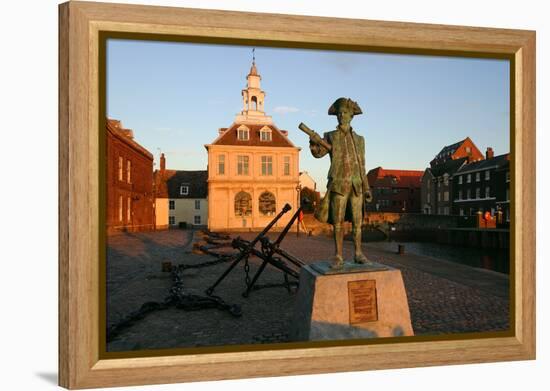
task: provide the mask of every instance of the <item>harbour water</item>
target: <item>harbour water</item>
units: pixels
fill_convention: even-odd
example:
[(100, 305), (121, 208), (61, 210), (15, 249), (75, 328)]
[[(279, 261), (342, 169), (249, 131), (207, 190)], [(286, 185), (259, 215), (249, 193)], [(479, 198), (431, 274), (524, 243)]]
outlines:
[(501, 249), (491, 249), (464, 247), (428, 242), (384, 241), (382, 242), (369, 242), (368, 246), (388, 251), (397, 252), (398, 248), (400, 244), (405, 246), (405, 253), (410, 253), (444, 260), (464, 264), (473, 267), (486, 269), (509, 275), (510, 265), (510, 254), (509, 250)]

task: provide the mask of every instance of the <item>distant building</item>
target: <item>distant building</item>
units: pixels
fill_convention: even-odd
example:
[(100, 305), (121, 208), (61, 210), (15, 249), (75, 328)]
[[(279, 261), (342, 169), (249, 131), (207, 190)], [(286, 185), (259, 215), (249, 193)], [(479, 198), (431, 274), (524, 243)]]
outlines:
[[(242, 229), (259, 229), (265, 227), (287, 202), (295, 209), (298, 200), (299, 170), (299, 149), (289, 140), (287, 131), (279, 129), (264, 111), (265, 93), (261, 90), (260, 83), (261, 78), (253, 61), (247, 80), (247, 86), (242, 92), (243, 108), (229, 128), (220, 128), (218, 136), (212, 143), (205, 146), (208, 152), (208, 227), (213, 230)], [(276, 226), (284, 226), (293, 213), (287, 213)]]
[(479, 161), (484, 159), (483, 155), (469, 137), (463, 140), (444, 147), (432, 160), (429, 167), (425, 170), (421, 180), (421, 207), (422, 213), (428, 214), (449, 215), (452, 213), (453, 201), (452, 197), (453, 189), (452, 177), (465, 163)]
[(307, 171), (303, 171), (299, 173), (299, 183), (302, 189), (307, 188), (312, 189), (310, 190), (316, 191), (316, 181), (311, 177)]
[(453, 199), (452, 198), (453, 190), (452, 175), (467, 163), (467, 158), (460, 158), (455, 160), (448, 160), (433, 167), (426, 169), (421, 179), (421, 197), (422, 213), (429, 214), (446, 215), (450, 215), (452, 212)]
[(421, 212), (424, 214), (434, 214), (435, 209), (434, 194), (434, 176), (432, 173), (430, 168), (426, 168), (421, 178), (421, 200), (420, 198), (421, 206)]
[(302, 208), (305, 213), (313, 213), (315, 209), (320, 203), (320, 193), (316, 189), (316, 181), (311, 177), (307, 171), (303, 171), (299, 173), (300, 197), (301, 202), (300, 204)]
[(499, 224), (509, 224), (511, 219), (511, 214), (510, 199), (511, 195), (510, 182), (511, 180), (509, 154), (508, 157), (495, 171), (495, 179), (496, 177), (495, 189), (496, 207), (497, 213), (500, 212), (502, 220), (498, 221)]
[(173, 227), (183, 225), (187, 227), (200, 226), (206, 226), (208, 219), (207, 179), (208, 175), (206, 170), (198, 171), (172, 170), (166, 169), (166, 162), (164, 154), (161, 154), (160, 169), (155, 171), (155, 189), (156, 197), (155, 201), (157, 213), (157, 223), (158, 227)]
[(132, 130), (124, 128), (119, 120), (107, 119), (106, 128), (107, 136), (106, 140), (107, 166), (106, 178), (107, 182), (107, 213), (106, 220), (108, 233), (119, 231), (146, 231), (155, 229), (155, 220), (153, 186), (153, 155), (147, 150), (135, 141)]
[(444, 163), (449, 160), (455, 160), (465, 158), (470, 162), (472, 162), (485, 159), (482, 153), (468, 136), (465, 139), (447, 146), (443, 147), (441, 151), (434, 157), (430, 163), (430, 167), (434, 167), (440, 164)]
[(373, 201), (367, 205), (367, 209), (371, 211), (405, 213), (420, 213), (420, 194), (422, 171), (410, 170), (394, 170), (378, 167), (369, 171), (367, 175), (368, 180), (373, 196)]
[(503, 214), (508, 213), (509, 207), (509, 190), (507, 195), (507, 189), (509, 189), (509, 184), (506, 180), (506, 172), (509, 172), (509, 156), (506, 154), (495, 156), (492, 148), (487, 148), (485, 159), (462, 165), (453, 175), (453, 213), (459, 215), (474, 215), (480, 212), (484, 213), (489, 212), (494, 216), (497, 211), (497, 199), (500, 201), (498, 205), (502, 208)]

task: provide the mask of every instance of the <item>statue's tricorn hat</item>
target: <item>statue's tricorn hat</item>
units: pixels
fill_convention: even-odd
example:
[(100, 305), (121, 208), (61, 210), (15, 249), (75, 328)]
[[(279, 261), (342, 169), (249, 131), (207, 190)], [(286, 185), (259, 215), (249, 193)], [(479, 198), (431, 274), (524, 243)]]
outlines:
[(328, 111), (329, 116), (330, 115), (336, 115), (340, 107), (344, 106), (345, 105), (351, 109), (354, 115), (357, 115), (362, 114), (362, 111), (358, 104), (354, 101), (348, 98), (341, 97), (336, 100), (330, 107)]

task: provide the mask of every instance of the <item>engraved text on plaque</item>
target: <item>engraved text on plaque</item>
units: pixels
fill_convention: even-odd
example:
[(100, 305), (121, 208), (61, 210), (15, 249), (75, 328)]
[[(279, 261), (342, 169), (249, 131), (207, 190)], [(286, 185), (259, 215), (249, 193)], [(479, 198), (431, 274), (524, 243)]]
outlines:
[(349, 320), (350, 318), (350, 324), (354, 324), (368, 322), (377, 321), (378, 319), (377, 309), (376, 286), (375, 280), (362, 280), (360, 281), (352, 281), (348, 282)]

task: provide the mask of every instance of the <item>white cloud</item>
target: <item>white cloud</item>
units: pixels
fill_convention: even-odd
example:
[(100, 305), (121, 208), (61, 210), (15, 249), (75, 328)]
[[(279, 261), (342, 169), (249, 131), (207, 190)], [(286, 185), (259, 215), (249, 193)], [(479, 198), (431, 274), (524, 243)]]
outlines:
[(282, 114), (294, 113), (300, 111), (299, 109), (295, 107), (283, 106), (278, 106), (273, 109), (275, 113)]

